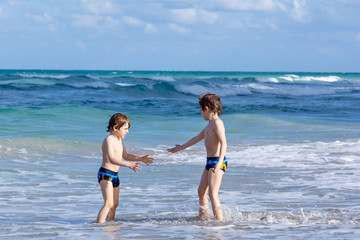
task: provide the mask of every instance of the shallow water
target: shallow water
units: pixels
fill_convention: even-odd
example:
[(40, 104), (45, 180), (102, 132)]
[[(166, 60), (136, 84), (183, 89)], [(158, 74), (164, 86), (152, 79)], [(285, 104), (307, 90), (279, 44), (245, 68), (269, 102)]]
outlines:
[[(95, 217), (103, 202), (99, 187), (96, 181), (96, 172), (99, 165), (99, 153), (92, 143), (65, 142), (50, 138), (39, 147), (36, 139), (17, 139), (18, 144), (9, 140), (1, 141), (1, 159), (8, 159), (1, 169), (1, 175), (4, 180), (1, 184), (0, 219), (1, 237), (23, 238), (27, 237), (52, 239), (75, 237), (83, 239), (90, 237), (99, 238), (106, 236), (110, 239), (127, 238), (131, 237), (150, 239), (170, 238), (175, 239), (189, 239), (195, 237), (202, 239), (213, 238), (217, 239), (256, 238), (268, 239), (295, 236), (299, 239), (318, 238), (353, 238), (359, 236), (360, 209), (358, 204), (359, 194), (358, 187), (360, 154), (359, 147), (360, 141), (315, 142), (311, 143), (287, 144), (249, 145), (229, 150), (229, 167), (223, 179), (220, 195), (224, 211), (224, 222), (197, 220), (197, 200), (196, 191), (203, 166), (202, 159), (204, 154), (194, 154), (201, 151), (202, 146), (194, 147), (189, 152), (178, 155), (167, 155), (163, 149), (159, 149), (153, 154), (156, 158), (156, 164), (145, 167), (138, 173), (133, 173), (127, 169), (120, 169), (121, 186), (119, 207), (115, 221), (104, 224), (94, 224)], [(233, 152), (243, 153), (241, 157), (236, 158)], [(55, 142), (60, 150), (54, 151)], [(264, 154), (256, 154), (261, 149)]]
[[(244, 73), (142, 72), (138, 73), (39, 71), (0, 71), (0, 165), (0, 239), (43, 239), (194, 239), (355, 239), (360, 237), (359, 177), (360, 173), (360, 147), (359, 74), (332, 74)], [(229, 163), (219, 194), (224, 213), (224, 222), (197, 220), (198, 201), (196, 192), (205, 163), (205, 153), (202, 143), (176, 154), (170, 154), (165, 150), (177, 143), (183, 143), (205, 127), (197, 105), (197, 93), (217, 89), (224, 103), (224, 120), (228, 142), (227, 156)], [(101, 163), (101, 145), (109, 117), (117, 111), (127, 113), (133, 124), (125, 141), (127, 151), (136, 154), (151, 154), (156, 160), (152, 166), (144, 166), (138, 174), (122, 167), (119, 172), (121, 183), (120, 202), (115, 220), (104, 224), (93, 223), (103, 202), (96, 176)]]

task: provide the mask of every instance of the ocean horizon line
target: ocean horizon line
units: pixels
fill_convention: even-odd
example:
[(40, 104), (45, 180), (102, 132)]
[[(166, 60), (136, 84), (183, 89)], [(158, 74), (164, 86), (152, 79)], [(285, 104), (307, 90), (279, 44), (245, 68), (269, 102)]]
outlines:
[(253, 70), (254, 71), (248, 70), (143, 70), (135, 70), (127, 69), (123, 70), (111, 69), (55, 69), (47, 68), (49, 69), (27, 68), (3, 68), (5, 69), (0, 68), (0, 71), (61, 71), (65, 72), (70, 71), (77, 72), (86, 71), (93, 72), (91, 71), (98, 72), (153, 72), (185, 72), (208, 73), (286, 73), (284, 74), (291, 73), (298, 73), (303, 74), (303, 73), (334, 74), (360, 74), (360, 70), (359, 72), (349, 71), (350, 72), (344, 71), (277, 71), (273, 70), (269, 71)]

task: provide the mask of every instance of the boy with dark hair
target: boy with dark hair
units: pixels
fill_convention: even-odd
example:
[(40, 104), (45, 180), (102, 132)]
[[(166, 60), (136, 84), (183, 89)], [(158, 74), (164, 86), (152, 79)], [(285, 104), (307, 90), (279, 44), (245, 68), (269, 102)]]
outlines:
[(191, 139), (183, 145), (176, 145), (175, 147), (168, 149), (169, 152), (174, 153), (185, 149), (195, 144), (204, 139), (205, 139), (205, 144), (207, 156), (207, 162), (201, 178), (200, 184), (198, 188), (199, 204), (200, 204), (199, 213), (199, 217), (203, 219), (207, 218), (209, 205), (208, 203), (207, 194), (208, 190), (213, 212), (216, 220), (223, 220), (222, 208), (218, 196), (219, 189), (222, 181), (222, 177), (227, 168), (227, 161), (225, 156), (227, 145), (225, 134), (225, 130), (223, 122), (219, 117), (222, 113), (222, 103), (220, 99), (217, 95), (208, 93), (199, 97), (199, 104), (202, 116), (204, 120), (209, 122), (205, 129), (195, 137)]
[[(118, 171), (120, 166), (128, 167), (136, 172), (141, 168), (140, 164), (142, 162), (148, 165), (152, 163), (154, 159), (147, 155), (143, 156), (137, 156), (127, 153), (124, 145), (123, 140), (128, 133), (131, 123), (129, 119), (125, 114), (117, 113), (110, 118), (107, 130), (110, 134), (104, 140), (102, 146), (102, 154), (103, 158), (102, 165), (98, 173), (98, 181), (101, 187), (102, 194), (104, 199), (104, 205), (100, 210), (97, 217), (97, 223), (102, 223), (107, 220), (114, 220), (116, 210), (119, 200), (119, 187), (120, 183), (118, 175)], [(123, 161), (123, 159), (128, 160), (128, 161)], [(134, 161), (136, 162), (127, 162), (129, 161)]]

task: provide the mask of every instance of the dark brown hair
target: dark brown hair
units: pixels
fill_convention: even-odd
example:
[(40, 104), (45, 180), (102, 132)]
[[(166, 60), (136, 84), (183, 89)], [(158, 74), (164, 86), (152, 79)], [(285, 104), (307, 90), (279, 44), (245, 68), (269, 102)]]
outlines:
[(202, 95), (199, 96), (199, 104), (202, 110), (205, 110), (205, 107), (208, 107), (211, 113), (217, 113), (219, 116), (222, 115), (222, 103), (220, 97), (217, 96), (217, 95), (209, 93)]
[(129, 129), (131, 125), (130, 119), (125, 115), (120, 113), (116, 113), (111, 117), (109, 121), (109, 125), (107, 127), (107, 131), (110, 132), (113, 130), (116, 125), (119, 129), (126, 123), (128, 123)]

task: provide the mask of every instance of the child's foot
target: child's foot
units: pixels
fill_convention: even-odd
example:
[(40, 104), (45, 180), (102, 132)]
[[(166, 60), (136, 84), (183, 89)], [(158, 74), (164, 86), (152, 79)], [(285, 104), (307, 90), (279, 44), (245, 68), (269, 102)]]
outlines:
[(207, 215), (198, 215), (197, 219), (198, 217), (198, 220), (203, 221), (205, 221), (209, 219), (209, 216)]

